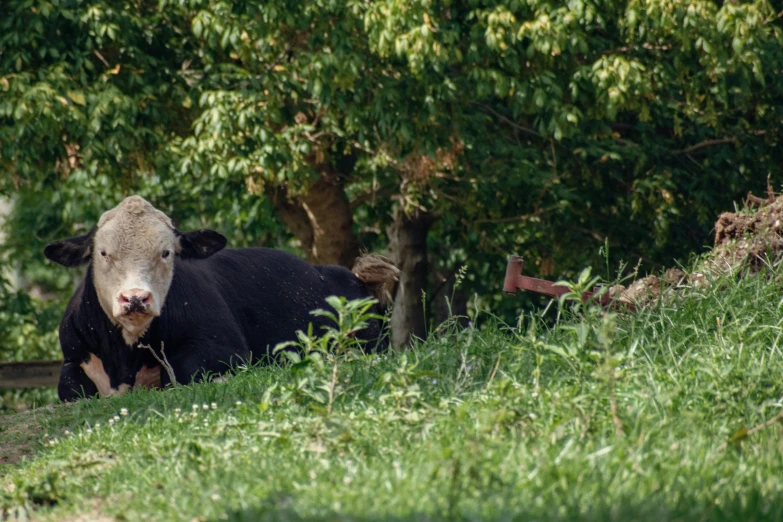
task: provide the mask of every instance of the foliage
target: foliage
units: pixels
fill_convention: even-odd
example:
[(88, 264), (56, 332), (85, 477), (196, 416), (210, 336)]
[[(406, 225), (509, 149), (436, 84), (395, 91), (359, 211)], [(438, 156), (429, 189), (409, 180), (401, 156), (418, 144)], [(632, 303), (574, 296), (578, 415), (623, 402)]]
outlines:
[[(237, 520), (428, 520), (533, 518), (537, 520), (753, 520), (781, 518), (779, 424), (744, 438), (742, 428), (757, 425), (780, 412), (780, 274), (768, 272), (748, 280), (729, 275), (710, 286), (692, 290), (676, 304), (614, 317), (608, 337), (604, 314), (584, 306), (550, 329), (535, 315), (523, 317), (516, 327), (467, 328), (432, 337), (404, 353), (355, 357), (340, 362), (339, 383), (346, 393), (335, 394), (331, 414), (324, 415), (324, 395), (315, 380), (304, 386), (321, 397), (291, 392), (306, 375), (296, 365), (247, 369), (226, 382), (182, 386), (166, 391), (138, 391), (119, 398), (84, 401), (32, 415), (0, 418), (0, 456), (15, 455), (33, 440), (34, 459), (6, 466), (0, 477), (0, 510), (56, 521), (69, 517), (184, 520), (196, 518)], [(602, 352), (607, 345), (616, 359), (613, 389), (618, 407), (613, 414)], [(732, 446), (720, 452), (722, 442), (734, 439)], [(623, 431), (616, 430), (615, 416), (622, 422)], [(328, 364), (321, 376), (330, 381)]]
[[(57, 328), (61, 315), (62, 303), (58, 302), (43, 303), (33, 299), (25, 292), (21, 290), (12, 291), (6, 281), (0, 278), (0, 344), (0, 360), (7, 361), (42, 360), (57, 359), (61, 357), (57, 337)], [(50, 403), (56, 398), (52, 390), (38, 390), (21, 392), (17, 390), (0, 390), (0, 411), (13, 410), (34, 404)]]
[(40, 248), (46, 241), (91, 227), (101, 212), (132, 191), (146, 196), (185, 225), (218, 227), (237, 246), (256, 244), (298, 248), (279, 218), (277, 203), (304, 193), (325, 169), (335, 173), (349, 198), (354, 217), (354, 233), (368, 250), (383, 250), (392, 207), (423, 208), (439, 216), (428, 241), (438, 269), (447, 272), (466, 263), (471, 266), (466, 285), (500, 314), (511, 318), (513, 306), (499, 297), (497, 281), (508, 253), (525, 254), (528, 273), (574, 275), (587, 263), (598, 260), (598, 247), (608, 240), (617, 261), (643, 259), (646, 267), (666, 265), (704, 247), (716, 215), (749, 190), (759, 191), (780, 163), (781, 82), (776, 80), (783, 65), (781, 17), (769, 0), (738, 2), (667, 0), (471, 1), (429, 0), (412, 5), (404, 0), (226, 1), (187, 0), (13, 0), (0, 5), (0, 194), (17, 202), (7, 224), (6, 259), (52, 290), (65, 292), (64, 279), (41, 272)]
[(3, 355), (11, 360), (25, 360), (25, 357), (31, 355), (35, 358), (56, 358), (56, 330), (60, 317), (59, 310), (60, 306), (46, 307), (35, 301), (25, 292), (20, 290), (11, 291), (6, 281), (0, 278), (0, 297), (5, 305), (0, 312), (0, 345), (6, 350)]

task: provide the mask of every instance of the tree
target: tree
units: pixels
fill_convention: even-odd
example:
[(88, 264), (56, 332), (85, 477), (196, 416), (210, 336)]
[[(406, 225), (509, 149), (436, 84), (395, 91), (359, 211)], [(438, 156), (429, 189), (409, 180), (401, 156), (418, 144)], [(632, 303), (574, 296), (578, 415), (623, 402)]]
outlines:
[[(517, 302), (501, 301), (498, 291), (507, 252), (525, 253), (528, 273), (567, 275), (597, 259), (598, 249), (608, 243), (614, 260), (642, 258), (648, 267), (670, 263), (705, 245), (713, 218), (749, 189), (762, 189), (768, 172), (779, 173), (783, 54), (780, 16), (768, 1), (738, 2), (647, 0), (616, 2), (602, 0), (463, 2), (429, 0), (413, 4), (400, 0), (360, 2), (352, 0), (209, 2), (205, 0), (38, 2), (15, 0), (0, 7), (0, 194), (15, 198), (6, 255), (32, 270), (44, 241), (94, 223), (100, 212), (131, 191), (141, 193), (185, 223), (215, 226), (230, 235), (234, 245), (267, 244), (297, 249), (312, 261), (349, 264), (361, 248), (390, 251), (404, 268), (395, 321), (398, 345), (423, 332), (426, 319), (422, 291), (433, 292), (432, 271), (451, 275), (461, 264), (470, 264), (467, 284), (497, 311), (516, 308)], [(37, 277), (60, 289), (68, 284), (36, 268)]]
[(464, 145), (453, 176), (436, 176), (419, 185), (422, 194), (438, 195), (423, 203), (448, 220), (441, 232), (449, 236), (447, 251), (477, 252), (464, 247), (477, 244), (498, 259), (484, 275), (502, 274), (502, 254), (525, 248), (529, 262), (543, 275), (566, 272), (597, 258), (598, 249), (608, 241), (620, 259), (642, 258), (648, 266), (668, 264), (707, 243), (714, 216), (750, 189), (761, 190), (768, 173), (780, 172), (781, 83), (777, 81), (783, 64), (781, 17), (769, 2), (657, 1), (608, 2), (604, 1), (555, 2), (543, 0), (528, 2), (374, 2), (368, 7), (366, 28), (375, 53), (405, 59), (411, 75), (430, 87), (429, 112), (450, 114), (448, 132)]

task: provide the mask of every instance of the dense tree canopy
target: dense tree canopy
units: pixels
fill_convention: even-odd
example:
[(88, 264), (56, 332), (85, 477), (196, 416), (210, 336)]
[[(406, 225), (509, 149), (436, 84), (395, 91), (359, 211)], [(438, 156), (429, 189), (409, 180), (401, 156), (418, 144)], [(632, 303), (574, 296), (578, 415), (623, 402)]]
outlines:
[(498, 290), (506, 253), (526, 256), (528, 273), (549, 276), (569, 273), (597, 259), (599, 247), (609, 244), (613, 262), (643, 259), (649, 268), (669, 264), (707, 245), (713, 218), (748, 191), (764, 188), (768, 173), (777, 184), (781, 163), (780, 130), (783, 107), (783, 16), (770, 1), (656, 0), (363, 1), (347, 0), (213, 2), (204, 0), (11, 0), (0, 5), (0, 194), (15, 201), (7, 225), (6, 258), (31, 282), (61, 294), (70, 288), (70, 278), (42, 263), (42, 244), (93, 224), (101, 212), (129, 193), (144, 194), (185, 226), (213, 226), (228, 234), (233, 245), (263, 244), (293, 249), (315, 261), (349, 264), (359, 249), (385, 250), (418, 262), (406, 272), (407, 308), (420, 307), (421, 284), (431, 294), (443, 290), (441, 278), (468, 264), (466, 288), (501, 313), (519, 304), (500, 300)]

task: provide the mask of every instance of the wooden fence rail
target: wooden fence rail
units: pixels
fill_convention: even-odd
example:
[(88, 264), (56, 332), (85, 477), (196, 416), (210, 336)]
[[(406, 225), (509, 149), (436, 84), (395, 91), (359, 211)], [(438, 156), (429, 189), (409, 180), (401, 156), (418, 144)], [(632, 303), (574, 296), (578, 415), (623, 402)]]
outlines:
[(32, 361), (0, 363), (0, 389), (7, 388), (36, 388), (54, 386), (58, 384), (62, 364), (62, 360), (51, 360), (47, 361)]

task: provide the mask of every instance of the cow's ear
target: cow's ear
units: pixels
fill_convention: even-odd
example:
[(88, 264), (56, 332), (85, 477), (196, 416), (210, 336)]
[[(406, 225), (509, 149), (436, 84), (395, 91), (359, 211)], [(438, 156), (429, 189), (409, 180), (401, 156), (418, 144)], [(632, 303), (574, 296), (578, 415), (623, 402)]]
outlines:
[(178, 238), (178, 243), (177, 252), (184, 258), (193, 258), (204, 259), (223, 249), (227, 242), (226, 237), (215, 231), (206, 229), (184, 233), (176, 231)]
[(93, 239), (96, 229), (95, 227), (87, 234), (71, 238), (59, 240), (51, 243), (45, 247), (44, 254), (48, 259), (67, 267), (74, 267), (82, 265), (89, 262), (92, 250)]

